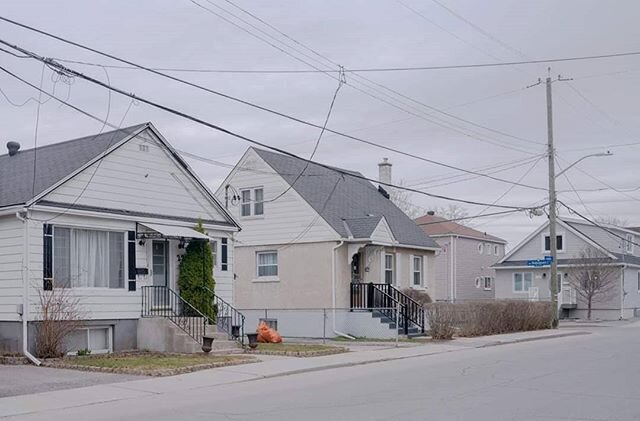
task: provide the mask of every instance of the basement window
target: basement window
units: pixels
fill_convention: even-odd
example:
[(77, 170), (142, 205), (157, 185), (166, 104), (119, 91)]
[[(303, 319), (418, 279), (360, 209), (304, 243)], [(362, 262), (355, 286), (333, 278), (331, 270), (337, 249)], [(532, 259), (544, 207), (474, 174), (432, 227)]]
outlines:
[(67, 353), (71, 355), (77, 355), (78, 351), (90, 350), (92, 354), (101, 354), (113, 352), (112, 335), (112, 326), (101, 326), (81, 328), (74, 331), (66, 338), (66, 345)]

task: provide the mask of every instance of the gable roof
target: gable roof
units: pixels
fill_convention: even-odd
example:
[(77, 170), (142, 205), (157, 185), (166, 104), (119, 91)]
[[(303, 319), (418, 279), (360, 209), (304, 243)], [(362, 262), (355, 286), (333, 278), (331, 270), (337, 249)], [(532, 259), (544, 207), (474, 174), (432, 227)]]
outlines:
[(450, 235), (452, 234), (475, 239), (491, 241), (506, 244), (506, 240), (488, 234), (452, 221), (449, 221), (439, 216), (427, 214), (416, 219), (416, 223), (420, 226), (425, 233), (431, 236), (446, 235)]
[[(372, 183), (363, 179), (360, 173), (336, 168), (340, 172), (312, 163), (305, 169), (307, 162), (301, 159), (255, 148), (251, 148), (289, 184), (338, 234), (345, 238), (351, 235), (355, 238), (367, 238), (375, 229), (381, 217), (385, 218), (396, 240), (402, 245), (429, 248), (440, 248), (437, 244), (416, 225), (414, 221), (410, 218), (388, 199), (382, 195)], [(297, 177), (304, 170), (304, 175)]]
[(39, 147), (35, 149), (20, 150), (15, 156), (0, 155), (0, 207), (23, 204), (54, 185), (101, 154), (106, 152), (109, 148), (148, 124), (144, 123), (129, 127)]

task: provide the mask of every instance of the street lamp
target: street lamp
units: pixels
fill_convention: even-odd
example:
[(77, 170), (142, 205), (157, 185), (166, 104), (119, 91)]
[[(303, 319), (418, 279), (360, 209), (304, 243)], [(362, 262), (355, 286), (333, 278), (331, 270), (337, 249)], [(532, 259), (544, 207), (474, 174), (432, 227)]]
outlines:
[[(549, 157), (549, 218), (550, 222), (549, 229), (550, 244), (551, 266), (550, 270), (551, 274), (550, 285), (552, 304), (553, 309), (552, 328), (558, 327), (558, 296), (557, 273), (557, 238), (556, 229), (557, 207), (557, 201), (555, 183), (556, 178), (565, 173), (566, 171), (585, 159), (592, 157), (611, 156), (612, 152), (590, 154), (582, 157), (568, 166), (556, 175), (554, 165), (554, 158), (553, 139), (551, 129), (551, 118), (548, 113), (549, 139), (548, 151)], [(550, 104), (550, 91), (548, 87), (548, 101)]]

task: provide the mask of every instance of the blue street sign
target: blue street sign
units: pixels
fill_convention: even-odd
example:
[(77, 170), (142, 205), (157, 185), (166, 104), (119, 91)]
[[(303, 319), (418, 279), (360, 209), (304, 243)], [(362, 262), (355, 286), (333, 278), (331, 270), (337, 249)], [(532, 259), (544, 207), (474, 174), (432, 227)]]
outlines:
[(527, 261), (527, 266), (540, 267), (550, 265), (553, 260), (552, 256), (546, 256), (542, 259), (532, 259)]

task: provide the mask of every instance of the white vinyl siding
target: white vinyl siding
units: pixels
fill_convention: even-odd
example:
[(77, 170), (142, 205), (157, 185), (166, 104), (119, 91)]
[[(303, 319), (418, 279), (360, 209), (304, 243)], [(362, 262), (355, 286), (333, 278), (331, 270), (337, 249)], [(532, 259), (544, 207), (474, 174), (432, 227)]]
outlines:
[[(45, 196), (45, 200), (57, 202), (133, 211), (169, 216), (199, 218), (206, 220), (225, 220), (218, 205), (214, 205), (204, 192), (175, 160), (149, 129), (118, 148), (100, 161), (92, 165)], [(140, 145), (148, 146), (148, 151), (141, 151)]]
[(270, 251), (266, 252), (257, 252), (257, 274), (258, 278), (265, 277), (278, 277), (278, 255), (277, 251)]

